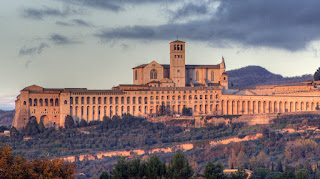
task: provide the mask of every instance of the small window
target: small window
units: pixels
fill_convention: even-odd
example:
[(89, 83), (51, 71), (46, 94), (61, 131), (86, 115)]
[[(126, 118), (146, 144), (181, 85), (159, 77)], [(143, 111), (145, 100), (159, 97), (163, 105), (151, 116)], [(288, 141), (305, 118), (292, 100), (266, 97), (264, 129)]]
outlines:
[(181, 45), (181, 50), (183, 50), (183, 45)]
[(180, 71), (181, 70), (177, 70), (178, 74)]
[(26, 101), (24, 101), (23, 104), (26, 105)]
[(176, 50), (176, 45), (174, 45), (174, 50)]
[(67, 100), (66, 101), (65, 99), (64, 104), (67, 104)]

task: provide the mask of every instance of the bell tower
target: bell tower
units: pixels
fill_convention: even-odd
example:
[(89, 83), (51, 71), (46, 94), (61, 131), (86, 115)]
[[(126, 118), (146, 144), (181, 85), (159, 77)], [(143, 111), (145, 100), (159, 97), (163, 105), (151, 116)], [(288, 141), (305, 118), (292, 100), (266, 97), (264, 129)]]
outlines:
[(170, 79), (173, 80), (174, 83), (176, 87), (185, 87), (185, 42), (177, 40), (170, 43)]

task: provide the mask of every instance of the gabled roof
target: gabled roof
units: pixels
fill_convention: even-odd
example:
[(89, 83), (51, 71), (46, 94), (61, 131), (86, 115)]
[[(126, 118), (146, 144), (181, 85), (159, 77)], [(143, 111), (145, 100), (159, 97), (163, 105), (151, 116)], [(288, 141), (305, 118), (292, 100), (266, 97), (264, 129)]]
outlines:
[[(216, 65), (185, 65), (186, 69), (202, 69), (200, 68), (209, 69), (220, 69), (220, 64)], [(143, 64), (138, 66), (137, 66), (132, 69), (140, 68), (143, 68), (149, 64)], [(159, 64), (162, 66), (167, 69), (171, 68), (170, 67), (170, 65), (168, 64)]]

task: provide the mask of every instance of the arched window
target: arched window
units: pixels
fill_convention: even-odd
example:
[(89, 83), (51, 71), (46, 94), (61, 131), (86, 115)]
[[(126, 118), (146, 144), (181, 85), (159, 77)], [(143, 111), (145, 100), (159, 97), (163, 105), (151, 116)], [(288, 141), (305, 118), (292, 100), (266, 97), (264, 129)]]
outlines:
[(177, 50), (181, 49), (180, 48), (179, 44), (178, 46), (177, 44)]
[(84, 104), (84, 97), (81, 97), (81, 104)]
[(181, 50), (183, 50), (183, 45), (181, 45)]
[(211, 81), (214, 81), (214, 71), (211, 71)]
[(57, 99), (55, 99), (55, 106), (59, 106), (59, 100)]
[(154, 69), (153, 68), (150, 72), (150, 79), (157, 79), (157, 71)]
[(176, 45), (174, 45), (174, 50), (176, 50)]
[(199, 71), (196, 71), (196, 81), (199, 81)]
[(87, 104), (90, 104), (90, 97), (87, 97)]

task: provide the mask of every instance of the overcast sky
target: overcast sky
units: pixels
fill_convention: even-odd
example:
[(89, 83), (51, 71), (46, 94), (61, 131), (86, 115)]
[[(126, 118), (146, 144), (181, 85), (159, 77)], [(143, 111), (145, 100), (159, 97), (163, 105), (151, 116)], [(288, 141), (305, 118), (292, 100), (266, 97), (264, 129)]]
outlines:
[(79, 87), (91, 89), (109, 89), (114, 85), (132, 83), (132, 67), (155, 60), (164, 64), (169, 64), (169, 43), (179, 36), (179, 40), (186, 41), (186, 64), (216, 64), (221, 62), (221, 56), (224, 56), (228, 70), (235, 69), (250, 65), (259, 65), (274, 73), (280, 74), (284, 76), (293, 76), (314, 73), (320, 65), (319, 51), (320, 25), (320, 0), (303, 1), (299, 0), (199, 0), (57, 0), (1, 0), (0, 13), (0, 109), (14, 109), (14, 101), (20, 90), (27, 86), (35, 84), (48, 88), (56, 88)]

